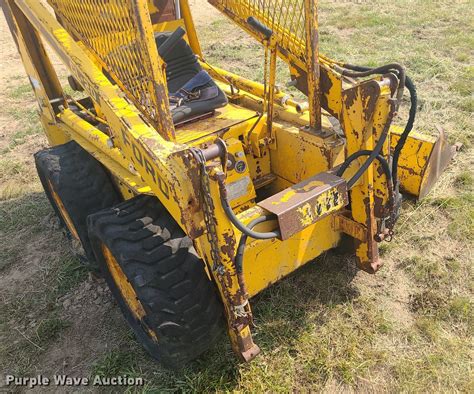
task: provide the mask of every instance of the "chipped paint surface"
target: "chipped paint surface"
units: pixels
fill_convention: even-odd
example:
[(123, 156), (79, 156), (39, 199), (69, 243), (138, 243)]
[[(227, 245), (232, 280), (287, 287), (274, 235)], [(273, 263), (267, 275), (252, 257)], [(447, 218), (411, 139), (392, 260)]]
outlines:
[(277, 216), (282, 239), (284, 240), (288, 238), (331, 213), (340, 209), (348, 203), (348, 199), (345, 181), (337, 176), (327, 173), (320, 173), (313, 177), (272, 196), (258, 203), (259, 206), (269, 211)]
[[(442, 134), (437, 138), (412, 132), (409, 136), (399, 158), (398, 174), (400, 181), (401, 190), (421, 199), (431, 188), (439, 175), (444, 169), (453, 155), (453, 151)], [(398, 141), (403, 130), (399, 127), (391, 126), (391, 149), (394, 149)]]
[[(144, 1), (120, 3), (121, 8), (133, 12), (133, 31), (140, 44), (139, 51), (147, 55), (143, 65), (149, 72), (146, 83), (139, 87), (150, 94), (150, 106), (142, 106), (144, 97), (134, 94), (117, 75), (109, 75), (118, 82), (114, 85), (102, 70), (101, 57), (84, 51), (84, 45), (75, 41), (40, 2), (32, 0), (14, 0), (37, 30), (31, 29), (33, 47), (28, 48), (22, 35), (29, 33), (8, 20), (27, 71), (35, 83), (35, 93), (42, 112), (41, 119), (50, 143), (54, 145), (73, 139), (104, 165), (123, 189), (129, 189), (129, 195), (144, 193), (155, 195), (193, 241), (198, 254), (205, 262), (209, 275), (215, 282), (224, 306), (233, 350), (246, 362), (260, 351), (251, 338), (252, 315), (248, 299), (325, 251), (336, 246), (342, 233), (352, 235), (359, 267), (373, 273), (380, 267), (377, 244), (374, 240), (387, 200), (387, 183), (378, 164), (372, 164), (350, 192), (351, 202), (350, 210), (344, 210), (349, 200), (345, 181), (328, 172), (342, 162), (345, 157), (361, 149), (372, 149), (387, 129), (392, 117), (391, 95), (396, 91), (397, 78), (390, 76), (357, 82), (343, 78), (334, 67), (337, 63), (317, 53), (317, 24), (315, 11), (307, 26), (306, 39), (311, 45), (306, 49), (299, 43), (291, 51), (273, 39), (272, 44), (278, 56), (288, 63), (297, 88), (309, 96), (311, 111), (297, 109), (298, 103), (279, 90), (266, 97), (273, 113), (262, 115), (265, 92), (263, 85), (217, 68), (204, 66), (214, 78), (218, 79), (232, 103), (202, 121), (185, 125), (175, 131), (169, 115), (166, 83), (161, 59), (157, 57), (153, 39), (153, 31)], [(435, 142), (411, 135), (400, 159), (401, 183), (405, 190), (421, 195), (435, 179), (436, 169), (444, 165), (448, 154), (447, 147), (439, 145), (439, 160), (434, 160)], [(39, 39), (40, 34), (56, 52), (93, 101), (95, 110), (106, 120), (105, 131), (96, 127), (69, 108), (59, 110), (51, 105), (51, 99), (63, 96), (62, 89)], [(218, 259), (213, 261), (210, 250), (209, 232), (204, 224), (201, 169), (190, 147), (207, 148), (221, 137), (227, 144), (229, 167), (224, 169), (218, 159), (208, 161), (211, 187), (209, 194), (216, 224)], [(257, 226), (258, 231), (281, 230), (283, 240), (249, 240), (245, 252), (244, 272), (237, 274), (234, 264), (237, 242), (242, 235), (230, 222), (222, 208), (220, 198), (223, 189), (233, 196), (231, 203), (240, 221), (247, 225), (253, 219), (273, 212), (277, 218)], [(192, 49), (201, 55), (186, 0), (182, 8), (184, 20), (168, 26), (185, 25)], [(222, 1), (212, 0), (226, 14), (263, 42), (257, 31), (248, 28), (245, 18), (239, 18), (225, 10)], [(320, 103), (333, 117), (323, 116), (321, 130), (301, 127), (309, 124), (316, 126)], [(394, 147), (398, 133), (392, 130), (392, 139), (384, 144), (381, 155), (388, 158), (390, 142)], [(255, 205), (258, 187), (261, 192), (274, 195)], [(45, 80), (35, 67), (40, 62), (50, 76)], [(363, 158), (348, 169), (346, 176), (352, 175), (363, 162)], [(334, 130), (339, 120), (345, 139)], [(304, 0), (305, 5), (315, 6), (316, 1)], [(124, 35), (126, 45), (131, 44), (130, 36)], [(234, 6), (242, 6), (243, 2), (233, 1)]]

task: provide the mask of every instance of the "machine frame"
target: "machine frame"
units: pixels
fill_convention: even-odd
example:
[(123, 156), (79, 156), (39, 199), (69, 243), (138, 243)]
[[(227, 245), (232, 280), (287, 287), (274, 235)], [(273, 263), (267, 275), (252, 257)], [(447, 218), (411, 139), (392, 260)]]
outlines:
[[(334, 174), (347, 157), (361, 150), (372, 151), (383, 135), (387, 136), (380, 153), (387, 161), (403, 131), (390, 126), (399, 105), (396, 98), (400, 85), (399, 77), (391, 72), (360, 79), (345, 76), (342, 65), (318, 53), (317, 1), (304, 0), (306, 44), (303, 58), (282, 45), (277, 34), (267, 35), (225, 4), (233, 2), (212, 0), (208, 1), (260, 41), (268, 55), (268, 72), (265, 84), (257, 83), (209, 64), (202, 53), (187, 0), (172, 2), (136, 0), (131, 2), (138, 36), (146, 54), (155, 96), (153, 104), (158, 110), (159, 116), (148, 116), (140, 103), (125, 93), (127, 86), (112, 82), (99, 58), (81, 41), (74, 37), (60, 8), (55, 8), (57, 17), (38, 0), (2, 0), (2, 7), (38, 102), (40, 118), (49, 142), (53, 146), (74, 140), (102, 164), (110, 173), (125, 199), (141, 194), (151, 194), (157, 197), (193, 242), (219, 292), (226, 314), (228, 330), (233, 349), (245, 361), (252, 359), (260, 351), (252, 338), (252, 313), (248, 299), (338, 244), (343, 233), (353, 238), (355, 255), (360, 268), (374, 274), (381, 265), (377, 244), (392, 236), (393, 226), (386, 224), (394, 202), (390, 200), (390, 180), (384, 177), (380, 163), (372, 162), (353, 186), (348, 189), (347, 182), (364, 163), (364, 157), (355, 160), (340, 177)], [(168, 103), (164, 65), (153, 46), (153, 32), (174, 29), (180, 25), (186, 30), (187, 40), (203, 66), (226, 93), (232, 106), (227, 109), (226, 117), (240, 119), (243, 108), (255, 115), (212, 133), (198, 133), (193, 139), (172, 124)], [(402, 155), (399, 176), (401, 188), (416, 196), (425, 194), (433, 180), (429, 167), (444, 167), (451, 157), (445, 140), (410, 135)], [(228, 169), (229, 153), (235, 157), (243, 152), (254, 192), (232, 204), (238, 221), (246, 226), (259, 217), (273, 214), (272, 219), (255, 227), (260, 233), (280, 229), (280, 237), (269, 239), (252, 239), (247, 242), (244, 255), (245, 265), (241, 271), (236, 266), (237, 247), (242, 235), (222, 206), (222, 196), (229, 192), (228, 185), (236, 174)], [(51, 47), (92, 101), (96, 110), (98, 122), (90, 122), (72, 109), (74, 103), (66, 94), (43, 43)], [(275, 88), (276, 56), (288, 63), (294, 84), (308, 96), (308, 105)], [(213, 118), (198, 121), (211, 128)], [(255, 191), (265, 190), (265, 197), (256, 197)], [(167, 14), (159, 13), (165, 2)]]

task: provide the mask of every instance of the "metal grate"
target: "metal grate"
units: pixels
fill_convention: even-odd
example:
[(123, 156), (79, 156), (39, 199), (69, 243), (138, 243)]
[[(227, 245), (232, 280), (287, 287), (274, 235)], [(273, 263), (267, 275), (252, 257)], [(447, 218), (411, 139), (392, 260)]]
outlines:
[(128, 97), (142, 112), (165, 139), (174, 139), (174, 128), (168, 108), (168, 100), (162, 61), (159, 57), (154, 40), (148, 7), (147, 0), (48, 0), (63, 26), (77, 39), (90, 49), (102, 66)]
[(306, 55), (305, 44), (306, 40), (305, 33), (305, 7), (304, 0), (207, 0), (213, 5), (239, 24), (243, 25), (248, 29), (252, 29), (247, 22), (248, 17), (253, 16), (272, 30), (277, 39), (279, 47), (284, 49), (292, 54), (304, 62)]

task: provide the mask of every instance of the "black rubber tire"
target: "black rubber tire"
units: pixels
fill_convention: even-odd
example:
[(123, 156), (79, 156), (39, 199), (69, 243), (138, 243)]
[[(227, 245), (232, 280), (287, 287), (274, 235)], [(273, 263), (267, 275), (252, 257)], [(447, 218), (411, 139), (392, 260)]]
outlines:
[[(222, 331), (222, 321), (223, 308), (214, 284), (207, 275), (202, 260), (197, 256), (191, 240), (184, 233), (156, 197), (142, 195), (92, 215), (88, 218), (89, 233), (100, 268), (126, 319), (139, 341), (152, 357), (158, 360), (168, 368), (177, 369), (198, 356), (210, 347)], [(102, 251), (102, 244), (107, 247), (133, 289), (146, 314), (141, 318), (135, 317), (110, 272)], [(156, 335), (158, 341), (153, 341), (148, 329)]]
[(89, 239), (87, 227), (87, 217), (91, 214), (118, 203), (122, 200), (115, 188), (105, 168), (86, 151), (75, 142), (70, 142), (37, 152), (34, 156), (38, 174), (46, 194), (70, 241), (74, 238), (50, 190), (49, 181), (60, 200), (71, 220), (79, 238), (83, 251), (74, 250), (78, 256), (85, 262), (87, 261), (92, 269), (96, 268), (94, 264), (95, 258)]

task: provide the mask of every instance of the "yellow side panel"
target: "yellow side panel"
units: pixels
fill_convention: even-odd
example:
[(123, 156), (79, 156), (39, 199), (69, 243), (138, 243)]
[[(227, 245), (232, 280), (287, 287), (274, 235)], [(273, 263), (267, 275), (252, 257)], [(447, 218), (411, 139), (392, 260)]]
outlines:
[(339, 233), (335, 232), (332, 226), (333, 217), (329, 216), (296, 234), (285, 241), (274, 240), (262, 241), (254, 241), (247, 244), (243, 263), (245, 280), (247, 284), (249, 294), (253, 296), (273, 283), (274, 283), (315, 258), (325, 251), (336, 246), (339, 241), (340, 237)]
[[(400, 155), (398, 169), (398, 176), (401, 188), (406, 192), (415, 196), (419, 195), (425, 172), (427, 166), (432, 152), (437, 139), (433, 137), (411, 132)], [(391, 138), (390, 142), (392, 151), (394, 149), (399, 139), (403, 129), (393, 125), (390, 130), (391, 132)]]
[(284, 127), (274, 124), (277, 144), (277, 149), (271, 151), (272, 172), (276, 175), (285, 179), (293, 183), (298, 183), (320, 172), (328, 170), (343, 161), (344, 157), (344, 142), (336, 137), (330, 137), (326, 140), (302, 131), (295, 127)]

